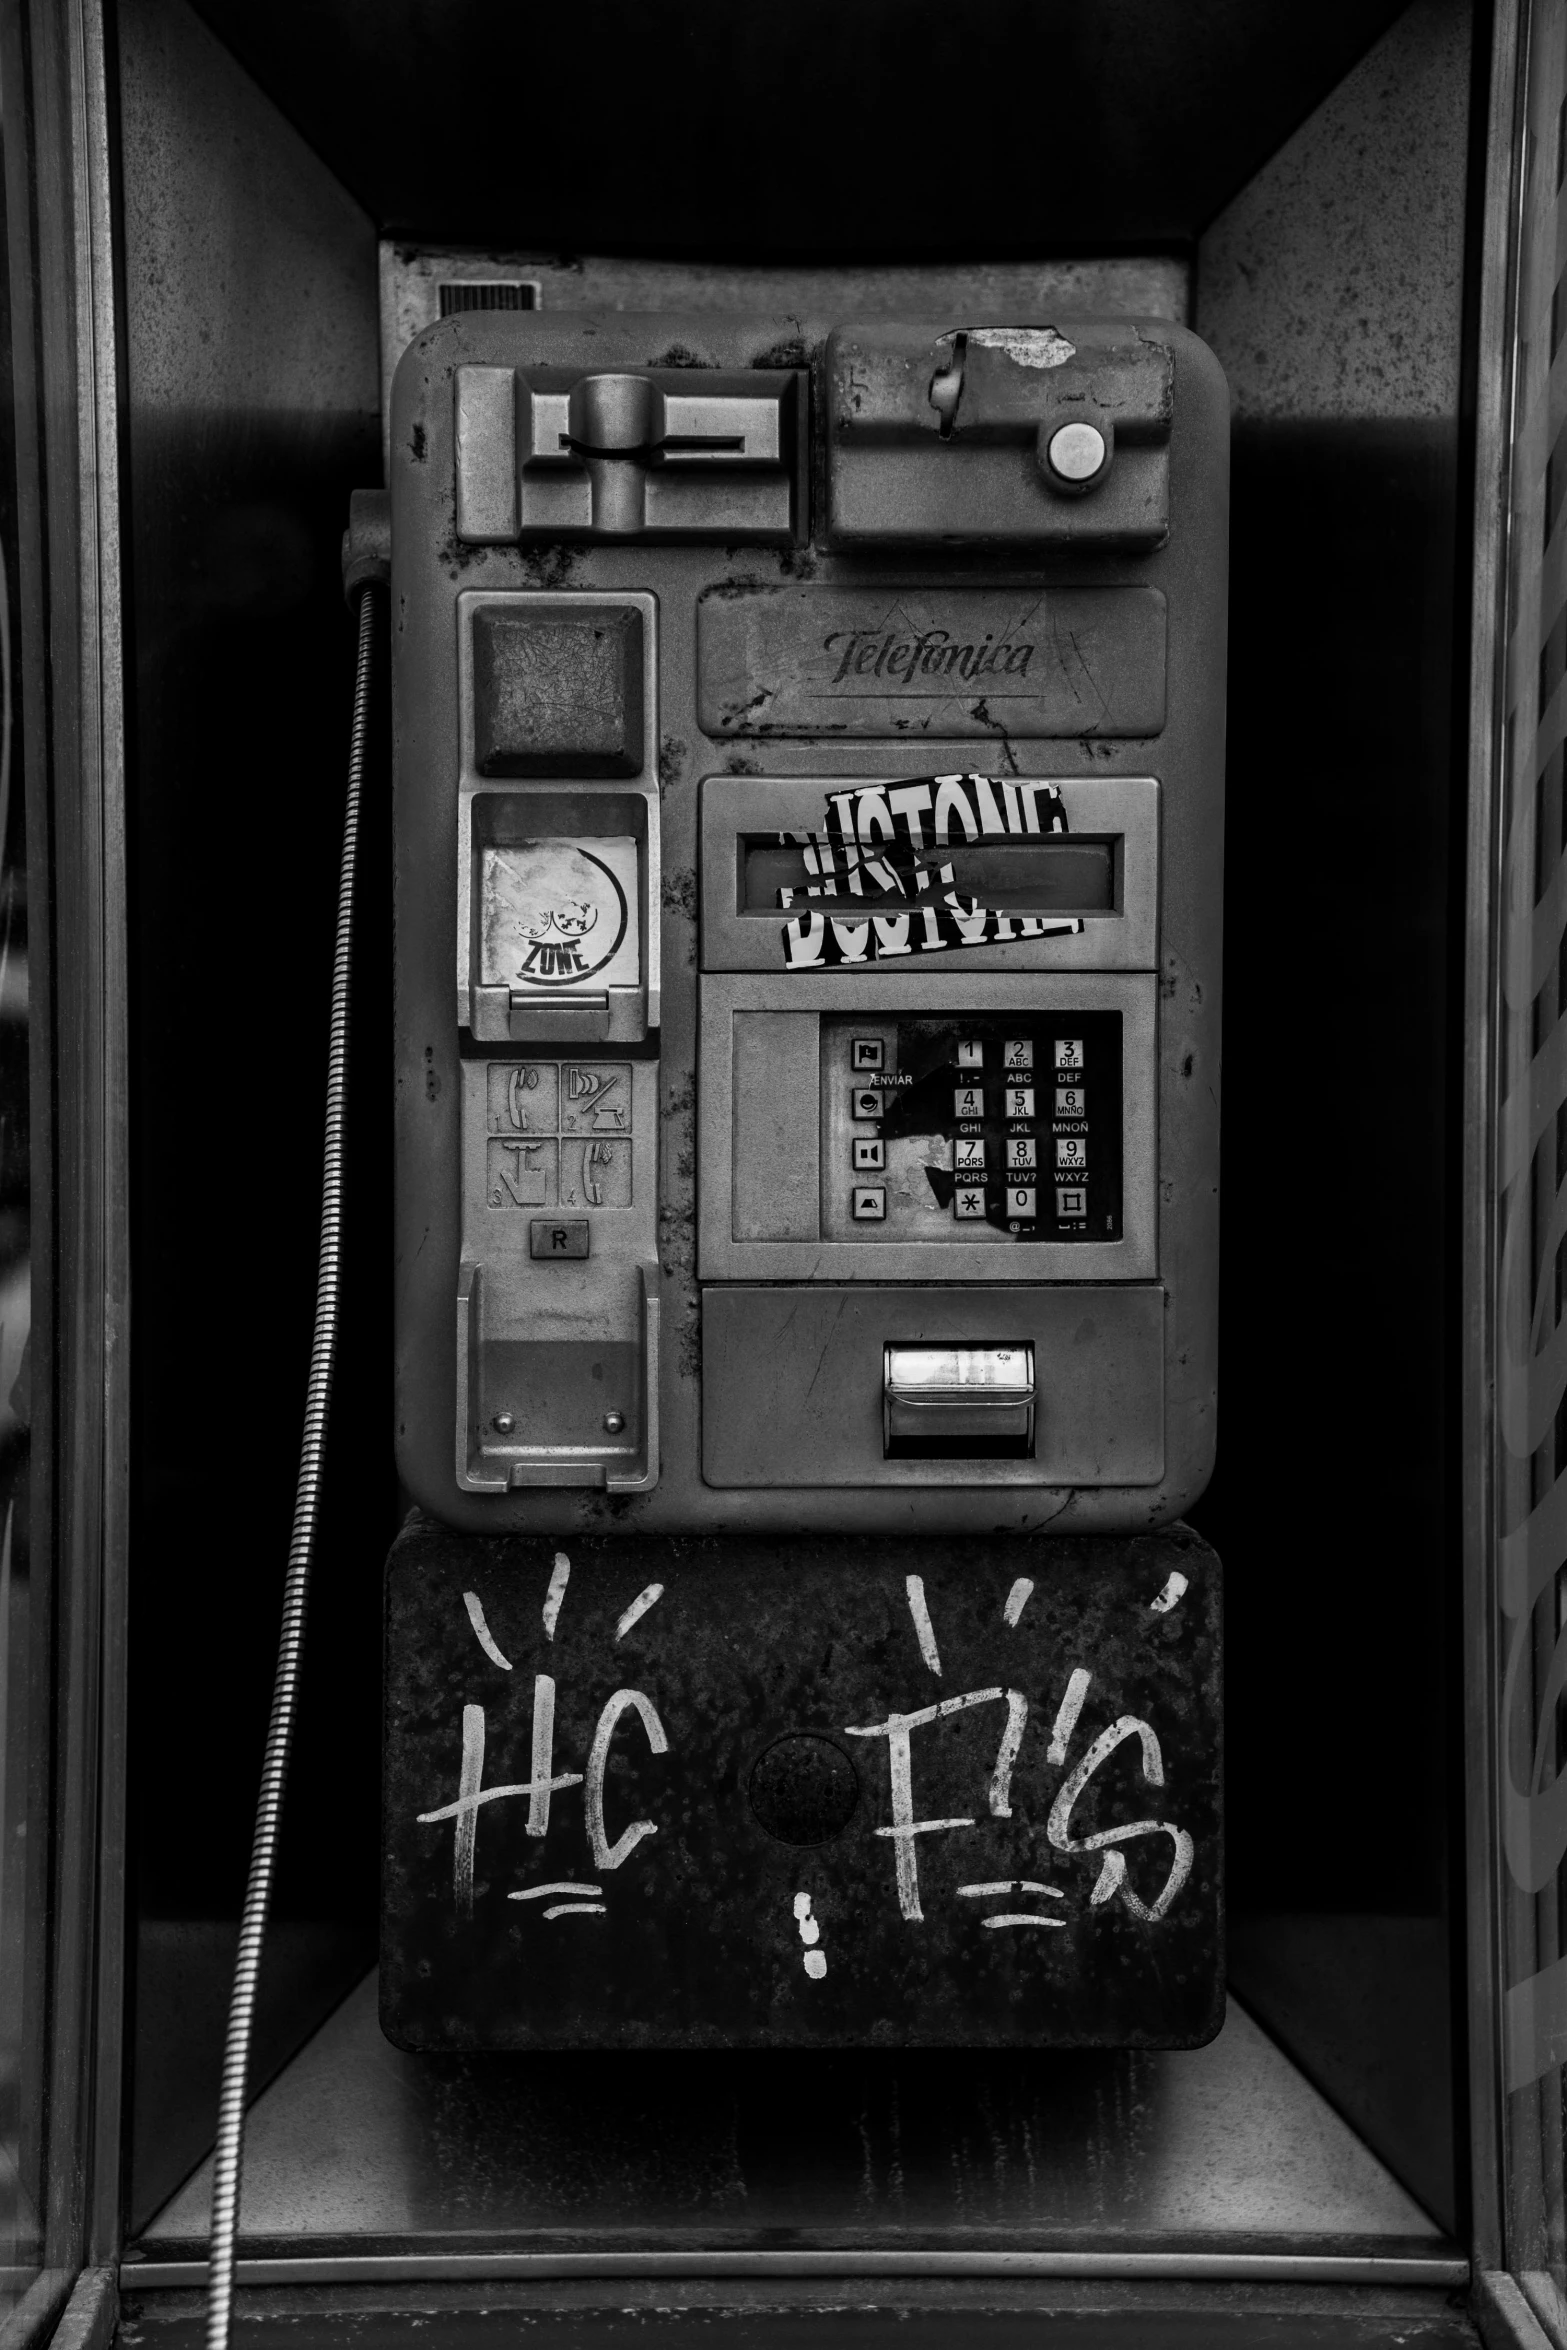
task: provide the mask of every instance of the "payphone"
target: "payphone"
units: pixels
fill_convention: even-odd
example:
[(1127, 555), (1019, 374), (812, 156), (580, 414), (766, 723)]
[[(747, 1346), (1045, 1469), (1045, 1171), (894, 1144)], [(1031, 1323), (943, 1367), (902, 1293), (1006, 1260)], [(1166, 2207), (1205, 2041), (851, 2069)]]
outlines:
[(1194, 2045), (1221, 2017), (1217, 1561), (1175, 1518), (1207, 1480), (1214, 1430), (1227, 419), (1223, 378), (1193, 336), (1169, 326), (462, 312), (417, 337), (397, 368), (390, 415), (396, 918), (398, 1462), (419, 1506), (388, 1567), (382, 2024), (406, 2048), (989, 2043)]
[(962, 1528), (1138, 1529), (1170, 1521), (1204, 1486), (1214, 1439), (1227, 412), (1219, 369), (1194, 337), (1165, 323), (991, 324), (464, 311), (421, 334), (398, 366), (390, 419), (397, 891), (398, 1453), (407, 1487), (436, 1519), (475, 1531)]

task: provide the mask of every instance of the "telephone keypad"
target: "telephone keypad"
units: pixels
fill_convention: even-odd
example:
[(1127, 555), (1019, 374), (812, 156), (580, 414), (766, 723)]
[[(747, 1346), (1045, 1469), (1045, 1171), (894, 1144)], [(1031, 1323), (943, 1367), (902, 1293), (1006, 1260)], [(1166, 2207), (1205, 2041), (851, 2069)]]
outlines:
[[(852, 1035), (850, 1021), (825, 1020), (822, 1027), (824, 1110), (869, 1042), (882, 1048), (875, 1087), (850, 1087), (829, 1127), (822, 1179), (828, 1231), (835, 1215), (866, 1239), (1115, 1240), (1121, 1238), (1121, 1014), (1067, 1010), (991, 1020), (889, 1019), (878, 1040)], [(850, 1179), (871, 1171), (886, 1178), (874, 1197)], [(1055, 1182), (1041, 1184), (1041, 1169), (1054, 1173)], [(1054, 1080), (1042, 1092), (1035, 1073)]]

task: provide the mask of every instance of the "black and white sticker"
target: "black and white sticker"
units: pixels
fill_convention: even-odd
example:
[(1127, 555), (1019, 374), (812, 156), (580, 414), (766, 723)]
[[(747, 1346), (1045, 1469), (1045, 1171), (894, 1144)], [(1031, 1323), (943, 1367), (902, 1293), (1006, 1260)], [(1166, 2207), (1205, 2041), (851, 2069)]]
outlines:
[[(1004, 914), (956, 890), (951, 862), (930, 861), (958, 841), (1067, 832), (1067, 821), (1059, 790), (1050, 783), (993, 778), (971, 773), (862, 786), (828, 795), (826, 819), (820, 831), (779, 836), (803, 845), (810, 883), (778, 892), (781, 908), (808, 905), (781, 929), (786, 969), (820, 969), (1080, 932), (1082, 918)], [(906, 902), (883, 913), (847, 907), (829, 913), (821, 901), (870, 898)]]

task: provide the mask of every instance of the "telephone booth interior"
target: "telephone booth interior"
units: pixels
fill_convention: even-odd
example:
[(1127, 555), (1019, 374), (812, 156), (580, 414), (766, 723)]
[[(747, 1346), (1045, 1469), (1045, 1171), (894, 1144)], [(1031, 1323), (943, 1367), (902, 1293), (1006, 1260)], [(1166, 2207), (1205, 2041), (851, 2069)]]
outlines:
[[(577, 315), (732, 319), (1152, 322), (1199, 337), (1230, 397), (1218, 1464), (1184, 1518), (1224, 1560), (1225, 2023), (1204, 2048), (738, 2050), (707, 2043), (422, 2056), (388, 2045), (377, 2025), (383, 1565), (409, 1504), (393, 1451), (394, 919), (391, 720), (384, 667), (371, 717), (353, 976), (343, 1322), (302, 1695), (258, 2013), (240, 2243), (242, 2322), (397, 2329), (432, 2309), (469, 2323), (608, 2324), (617, 2309), (1008, 2324), (1032, 2312), (1207, 2326), (1420, 2323), (1445, 2342), (1476, 2238), (1471, 1959), (1466, 1941), (1461, 1510), (1463, 923), (1480, 244), (1495, 27), (1469, 0), (1210, 10), (600, 7), (562, 18), (493, 7), (120, 0), (106, 20), (123, 527), (132, 1331), (122, 2306), (146, 2342), (184, 2340), (200, 2309), (218, 2072), (294, 1479), (319, 1211), (316, 1119), (353, 650), (338, 557), (353, 495), (391, 478), (391, 380), (404, 348), (445, 318), (567, 335)], [(719, 769), (756, 796), (745, 839), (792, 822), (749, 741), (654, 743), (601, 822), (634, 877), (647, 807)], [(735, 1313), (733, 1450), (773, 1443), (745, 1383), (759, 1290)], [(776, 1001), (744, 973), (721, 983), (758, 1020)], [(541, 549), (525, 585), (546, 602), (565, 576)], [(665, 914), (699, 878), (665, 866)]]

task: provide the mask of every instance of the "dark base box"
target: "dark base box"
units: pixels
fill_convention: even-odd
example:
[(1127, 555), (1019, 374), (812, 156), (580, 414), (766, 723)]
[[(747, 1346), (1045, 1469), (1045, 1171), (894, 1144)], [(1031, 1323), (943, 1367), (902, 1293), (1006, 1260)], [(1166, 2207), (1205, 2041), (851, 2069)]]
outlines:
[(644, 2047), (1198, 2047), (1223, 2021), (1219, 1560), (1188, 1528), (1123, 1539), (475, 1539), (414, 1517), (387, 1565), (381, 2020), (388, 2037), (410, 2051)]

